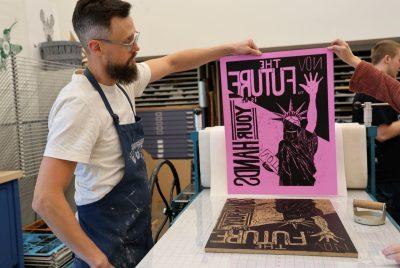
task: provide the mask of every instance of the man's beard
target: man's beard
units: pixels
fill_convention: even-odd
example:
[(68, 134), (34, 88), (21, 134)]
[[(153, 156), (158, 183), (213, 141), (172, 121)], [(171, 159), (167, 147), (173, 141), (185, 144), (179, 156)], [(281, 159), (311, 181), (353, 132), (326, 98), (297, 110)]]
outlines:
[(133, 56), (124, 64), (114, 64), (110, 62), (112, 61), (108, 61), (107, 66), (107, 72), (112, 79), (116, 80), (117, 83), (126, 84), (124, 85), (129, 84), (136, 80), (138, 75), (138, 71), (137, 68), (136, 63), (131, 63), (134, 58), (134, 56)]

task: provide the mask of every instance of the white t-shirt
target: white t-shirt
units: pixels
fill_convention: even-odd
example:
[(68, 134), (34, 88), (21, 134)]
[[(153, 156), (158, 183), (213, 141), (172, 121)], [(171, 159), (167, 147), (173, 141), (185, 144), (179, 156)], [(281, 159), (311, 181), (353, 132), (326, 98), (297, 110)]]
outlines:
[[(75, 201), (77, 205), (89, 204), (100, 199), (108, 193), (113, 187), (119, 183), (124, 173), (124, 161), (118, 136), (111, 116), (107, 110), (99, 94), (81, 71), (75, 71), (71, 82), (62, 89), (54, 103), (50, 112), (48, 121), (49, 133), (44, 156), (77, 162), (75, 173)], [(134, 123), (134, 115), (126, 97), (116, 85), (108, 86), (100, 84), (113, 110), (120, 117), (120, 124)], [(129, 96), (135, 108), (135, 97), (140, 97), (152, 77), (149, 66), (145, 63), (138, 63), (138, 80), (131, 84), (123, 87)]]

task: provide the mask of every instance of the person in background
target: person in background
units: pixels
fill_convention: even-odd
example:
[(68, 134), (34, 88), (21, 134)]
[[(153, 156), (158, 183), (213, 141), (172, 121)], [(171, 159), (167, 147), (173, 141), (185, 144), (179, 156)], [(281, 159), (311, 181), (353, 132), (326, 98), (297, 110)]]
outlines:
[[(400, 151), (400, 128), (399, 113), (389, 106), (387, 107), (374, 107), (372, 115), (372, 125), (377, 126), (376, 149), (376, 167), (377, 197), (378, 201), (387, 203), (387, 210), (397, 223), (400, 223), (400, 167), (399, 169), (400, 160), (397, 156)], [(385, 40), (376, 44), (371, 51), (371, 62), (375, 68), (396, 79), (400, 66), (400, 44), (391, 40)], [(358, 102), (363, 103), (365, 102), (378, 103), (382, 102), (363, 93), (356, 93), (354, 98), (353, 103)], [(363, 123), (363, 109), (358, 109), (353, 106), (353, 122)]]
[[(390, 104), (390, 106), (398, 112), (400, 111), (400, 82), (393, 77), (379, 70), (373, 65), (362, 60), (358, 57), (354, 55), (347, 42), (340, 39), (335, 39), (328, 48), (335, 52), (335, 54), (343, 61), (356, 69), (350, 81), (350, 90), (354, 92), (360, 92), (371, 96), (380, 101), (386, 102)], [(382, 252), (387, 258), (395, 261), (400, 265), (400, 243), (387, 246)]]

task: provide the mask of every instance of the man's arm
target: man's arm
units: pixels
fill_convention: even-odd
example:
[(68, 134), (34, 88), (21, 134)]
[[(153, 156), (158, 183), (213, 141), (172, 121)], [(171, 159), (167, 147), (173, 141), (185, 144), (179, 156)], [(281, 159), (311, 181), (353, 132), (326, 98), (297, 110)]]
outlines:
[(71, 250), (92, 267), (112, 267), (108, 262), (107, 258), (103, 252), (94, 244), (81, 228), (75, 217), (73, 212), (66, 199), (64, 193), (71, 181), (76, 166), (76, 162), (67, 161), (48, 157), (44, 157), (41, 164), (35, 188), (32, 206), (35, 211), (40, 215), (53, 231)]
[(146, 61), (151, 70), (151, 82), (157, 81), (163, 77), (172, 73), (179, 72), (196, 68), (211, 61), (216, 60), (224, 56), (236, 54), (238, 55), (243, 54), (261, 55), (260, 51), (252, 40), (249, 39), (242, 42), (217, 46), (208, 48), (190, 49), (178, 52), (159, 58)]
[(342, 40), (338, 39), (333, 41), (331, 46), (328, 48), (334, 51), (338, 57), (351, 66), (356, 68), (350, 82), (350, 90), (356, 92), (362, 92), (379, 100), (389, 103), (395, 110), (400, 111), (400, 82), (378, 70), (372, 65), (353, 55), (353, 54), (348, 44)]
[(400, 135), (400, 121), (395, 121), (390, 124), (383, 124), (379, 125), (377, 129), (377, 133), (376, 140), (380, 141), (378, 142), (383, 142), (393, 138)]

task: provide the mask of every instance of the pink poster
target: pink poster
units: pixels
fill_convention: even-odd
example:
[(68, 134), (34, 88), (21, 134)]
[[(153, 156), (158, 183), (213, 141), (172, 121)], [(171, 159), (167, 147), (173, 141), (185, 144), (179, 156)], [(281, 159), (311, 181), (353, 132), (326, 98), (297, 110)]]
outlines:
[(308, 49), (292, 51), (266, 53), (261, 56), (229, 56), (221, 59), (221, 73), (227, 155), (228, 194), (274, 194), (297, 195), (337, 195), (336, 155), (335, 148), (334, 116), (333, 53), (326, 49)]

